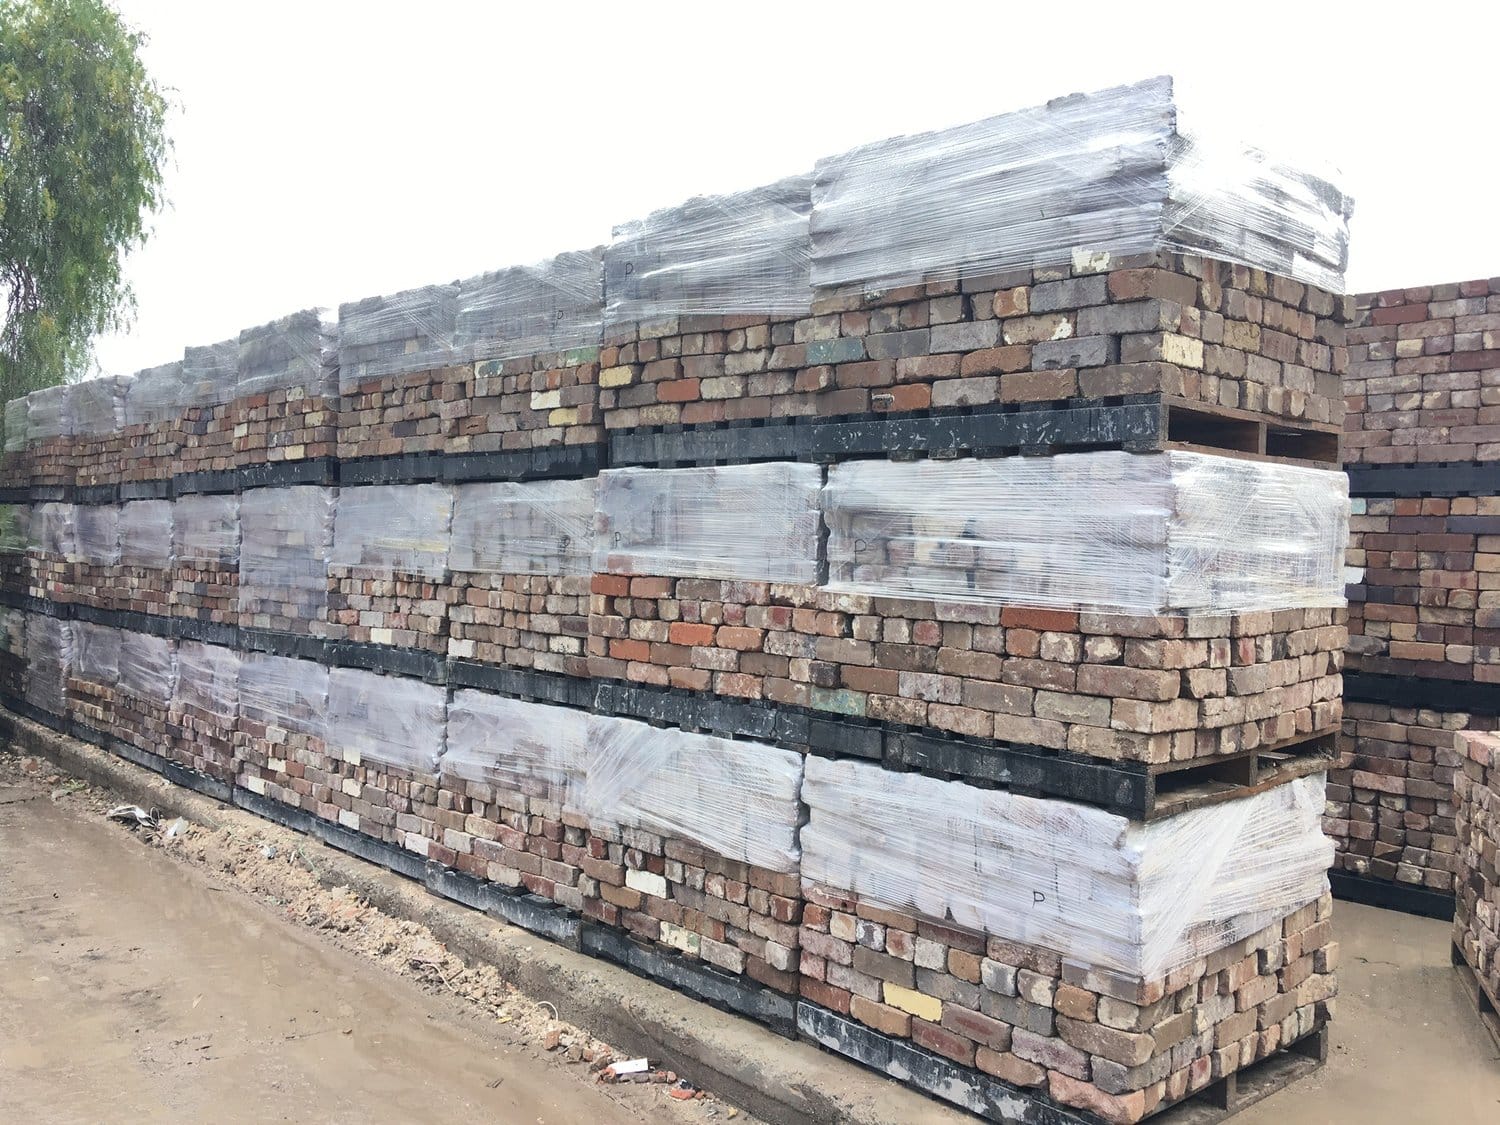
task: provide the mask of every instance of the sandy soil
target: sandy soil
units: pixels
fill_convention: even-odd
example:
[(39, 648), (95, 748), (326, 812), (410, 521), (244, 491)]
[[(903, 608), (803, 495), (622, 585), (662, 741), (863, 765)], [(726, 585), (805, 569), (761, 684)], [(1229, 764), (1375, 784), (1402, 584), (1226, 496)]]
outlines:
[(705, 1094), (683, 1100), (671, 1096), (679, 1076), (658, 1072), (650, 1083), (609, 1083), (600, 1076), (617, 1053), (512, 989), (488, 967), (465, 965), (417, 924), (387, 917), (342, 889), (323, 889), (299, 857), (232, 829), (214, 832), (186, 823), (153, 831), (105, 819), (110, 797), (58, 776), (45, 763), (0, 754), (0, 1120), (41, 1123), (116, 1120), (140, 1115), (155, 1121), (401, 1122), (447, 1120), (555, 1123), (750, 1122), (750, 1117)]

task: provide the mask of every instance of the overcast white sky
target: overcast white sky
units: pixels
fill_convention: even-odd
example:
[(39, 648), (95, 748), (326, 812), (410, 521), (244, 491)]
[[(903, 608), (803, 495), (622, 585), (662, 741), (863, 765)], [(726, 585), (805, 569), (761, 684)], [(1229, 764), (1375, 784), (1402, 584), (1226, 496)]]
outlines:
[(170, 208), (156, 219), (154, 239), (127, 264), (139, 303), (134, 331), (98, 341), (103, 370), (124, 373), (179, 357), (185, 345), (211, 343), (290, 311), (463, 276), (606, 242), (611, 225), (696, 194), (746, 188), (811, 168), (815, 158), (882, 137), (968, 121), (1072, 92), (1174, 73), (1196, 119), (1268, 147), (1333, 165), (1356, 202), (1349, 283), (1351, 291), (1500, 275), (1494, 56), (1500, 6), (1485, 4), (1234, 3), (1039, 4), (555, 3), (269, 0), (234, 5), (185, 0), (116, 0), (126, 19), (149, 35), (148, 66), (178, 93)]

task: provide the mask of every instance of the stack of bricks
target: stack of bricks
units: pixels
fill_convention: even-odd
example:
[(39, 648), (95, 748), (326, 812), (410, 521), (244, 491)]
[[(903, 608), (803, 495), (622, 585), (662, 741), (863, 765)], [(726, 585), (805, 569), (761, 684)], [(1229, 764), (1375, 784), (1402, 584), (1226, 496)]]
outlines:
[[(1500, 724), (1500, 681), (1500, 587), (1493, 576), (1500, 554), (1500, 485), (1489, 483), (1500, 457), (1500, 280), (1479, 280), (1359, 295), (1350, 331), (1345, 448), (1354, 494), (1350, 546), (1350, 698), (1342, 759), (1332, 778), (1329, 830), (1341, 846), (1337, 864), (1351, 875), (1446, 894), (1454, 893), (1458, 859), (1452, 784), (1462, 762), (1452, 740), (1457, 730), (1493, 730)], [(1424, 471), (1431, 479), (1406, 479)]]
[(103, 610), (127, 609), (129, 588), (134, 576), (121, 565), (121, 522), (122, 506), (113, 504), (90, 505), (80, 504), (73, 507), (75, 553), (73, 565), (68, 579), (71, 603)]
[(588, 633), (595, 489), (595, 479), (462, 485), (456, 488), (449, 564), (448, 657), (502, 667), (514, 667), (581, 677), (589, 676), (586, 646)]
[(173, 565), (170, 605), (172, 617), (220, 626), (238, 625), (240, 528), (238, 495), (222, 495), (184, 496), (173, 502)]
[(1345, 383), (1347, 416), (1345, 446), (1347, 462), (1357, 465), (1474, 462), (1500, 459), (1500, 278), (1361, 294), (1354, 299), (1356, 314), (1348, 329), (1349, 365)]
[(11, 605), (20, 604), (20, 600), (30, 594), (31, 584), (30, 552), (32, 547), (32, 528), (34, 508), (30, 505), (0, 505), (0, 602)]
[(235, 463), (242, 467), (281, 462), (293, 462), (333, 457), (336, 453), (339, 401), (336, 328), (324, 319), (323, 311), (311, 308), (260, 326), (243, 330), (239, 336), (235, 398), (231, 411), (234, 427)]
[(599, 396), (599, 366), (603, 300), (601, 251), (568, 253), (534, 267), (518, 267), (466, 279), (459, 287), (454, 343), (464, 365), (443, 409), (450, 426), (450, 450), (462, 453), (523, 453), (556, 447), (597, 446), (605, 439)]
[(31, 597), (63, 604), (71, 603), (74, 596), (74, 575), (77, 553), (76, 506), (64, 503), (46, 502), (32, 506), (27, 524), (27, 548), (26, 557), (28, 593)]
[(23, 695), (27, 663), (26, 659), (25, 638), (27, 615), (24, 610), (0, 603), (0, 695), (17, 700)]
[(178, 459), (186, 437), (183, 362), (174, 362), (138, 371), (132, 379), (123, 410), (121, 482), (123, 499), (135, 498), (151, 486), (160, 487), (178, 471)]
[(317, 662), (246, 651), (241, 654), (238, 689), (240, 706), (235, 733), (236, 784), (256, 795), (336, 821), (337, 811), (327, 814), (319, 810), (334, 810), (330, 796), (343, 779), (331, 770), (325, 739), (328, 692), (328, 669)]
[(119, 676), (115, 707), (116, 722), (112, 733), (138, 750), (160, 757), (174, 736), (169, 711), (176, 691), (177, 643), (173, 639), (124, 630), (119, 655)]
[(106, 376), (77, 383), (72, 390), (72, 406), (74, 421), (73, 457), (75, 485), (82, 488), (107, 488), (119, 484), (125, 455), (125, 404), (133, 379), (128, 376)]
[(34, 496), (38, 492), (59, 499), (74, 485), (74, 460), (72, 398), (72, 387), (65, 384), (35, 391), (28, 395), (28, 410), (26, 464)]
[(444, 749), (447, 703), (444, 687), (344, 667), (329, 672), (326, 738), (327, 759), (316, 768), (309, 766), (304, 776), (314, 781), (315, 815), (451, 867), (456, 854), (435, 839), (434, 828), (439, 796), (438, 763)]
[(328, 602), (327, 562), (332, 541), (334, 507), (338, 490), (319, 486), (246, 490), (240, 497), (240, 573), (238, 625), (244, 628), (320, 638), (326, 630)]
[(233, 782), (235, 775), (235, 738), (239, 704), (238, 682), (239, 654), (231, 648), (185, 640), (178, 643), (175, 679), (168, 714), (169, 736), (156, 753), (187, 768), (221, 782)]
[(448, 283), (340, 305), (338, 357), (340, 398), (337, 432), (337, 454), (341, 460), (436, 452), (446, 449), (451, 427), (444, 414), (445, 399), (455, 396), (464, 371), (456, 365), (453, 347), (459, 286)]
[(335, 512), (333, 542), (328, 565), (328, 614), (325, 634), (330, 640), (370, 643), (440, 654), (447, 652), (446, 582), (453, 500), (452, 489), (441, 484), (349, 487), (340, 491)]
[(23, 680), (23, 697), (29, 705), (58, 719), (66, 718), (67, 712), (67, 682), (74, 660), (73, 630), (76, 623), (43, 614), (28, 614), (25, 628), (26, 668)]
[(119, 516), (121, 585), (116, 608), (131, 612), (170, 617), (174, 581), (173, 548), (173, 502), (166, 500), (141, 500), (122, 503)]
[(117, 728), (117, 702), (121, 650), (125, 635), (119, 629), (94, 623), (78, 621), (73, 623), (74, 659), (67, 676), (67, 700), (69, 717), (75, 722), (93, 731), (108, 735)]
[(1457, 745), (1462, 764), (1457, 780), (1457, 818), (1459, 841), (1459, 875), (1455, 895), (1454, 946), (1475, 975), (1487, 999), (1491, 1015), (1500, 1008), (1500, 737), (1490, 733), (1466, 732), (1458, 736)]
[(235, 423), (231, 406), (235, 393), (239, 344), (235, 338), (211, 345), (186, 347), (182, 361), (181, 408), (181, 442), (174, 470), (176, 475), (207, 472), (227, 472), (235, 467)]

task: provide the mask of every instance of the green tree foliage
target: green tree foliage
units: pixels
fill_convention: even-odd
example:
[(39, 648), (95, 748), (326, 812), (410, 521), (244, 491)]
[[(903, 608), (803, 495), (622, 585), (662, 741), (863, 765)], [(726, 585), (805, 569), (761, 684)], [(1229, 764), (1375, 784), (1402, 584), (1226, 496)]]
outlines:
[(0, 331), (0, 402), (75, 377), (87, 369), (94, 334), (119, 328), (133, 306), (121, 273), (124, 256), (147, 237), (146, 219), (161, 206), (163, 169), (170, 147), (164, 131), (167, 95), (148, 75), (138, 55), (144, 40), (101, 0), (0, 0), (0, 300), (4, 301)]

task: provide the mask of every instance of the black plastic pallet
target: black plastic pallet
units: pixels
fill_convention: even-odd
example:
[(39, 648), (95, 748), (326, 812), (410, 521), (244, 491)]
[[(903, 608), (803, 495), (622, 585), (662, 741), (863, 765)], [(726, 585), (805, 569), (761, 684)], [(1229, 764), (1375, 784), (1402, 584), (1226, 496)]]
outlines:
[(120, 498), (118, 485), (98, 485), (92, 486), (76, 485), (71, 498), (73, 503), (83, 505), (110, 505), (119, 502)]
[(72, 605), (72, 619), (159, 637), (178, 637), (179, 620), (169, 617), (132, 611), (113, 610), (83, 605)]
[(520, 699), (589, 710), (594, 704), (595, 682), (590, 680), (525, 669), (507, 668), (457, 660), (449, 662), (447, 683), (454, 688), (471, 688)]
[(244, 650), (327, 663), (326, 654), (327, 641), (323, 638), (244, 627), (239, 630), (240, 646)]
[(180, 639), (237, 649), (241, 647), (240, 631), (238, 626), (212, 622), (206, 622), (193, 618), (173, 618), (173, 634)]
[(1344, 698), (1349, 701), (1387, 704), (1391, 706), (1463, 712), (1500, 717), (1500, 684), (1426, 677), (1409, 677), (1347, 670), (1344, 674)]
[(1405, 884), (1391, 882), (1340, 870), (1330, 870), (1328, 878), (1333, 896), (1338, 899), (1415, 915), (1451, 921), (1454, 913), (1454, 899), (1453, 894)]
[(277, 461), (243, 467), (237, 470), (237, 485), (240, 491), (269, 487), (316, 486), (333, 486), (340, 483), (340, 465), (334, 457)]
[(197, 495), (214, 495), (233, 494), (239, 490), (239, 470), (207, 470), (175, 475), (172, 479), (171, 496)]
[(577, 445), (552, 446), (528, 450), (449, 454), (443, 459), (442, 480), (451, 483), (467, 483), (572, 478), (593, 476), (607, 466), (607, 447), (602, 443)]
[(1065, 449), (1120, 448), (1144, 452), (1162, 449), (1169, 436), (1161, 402), (1126, 402), (1114, 404), (1047, 404), (1039, 407), (881, 418), (780, 421), (764, 425), (732, 425), (655, 432), (643, 430), (613, 432), (610, 437), (611, 466), (693, 465), (781, 460), (826, 461), (898, 455), (1039, 453)]
[(173, 499), (173, 482), (170, 477), (155, 480), (122, 482), (119, 486), (119, 496), (122, 501), (158, 499)]
[(1444, 462), (1440, 463), (1401, 465), (1349, 465), (1346, 470), (1350, 479), (1350, 495), (1359, 498), (1401, 498), (1483, 496), (1500, 494), (1500, 462)]
[(441, 478), (444, 455), (438, 452), (423, 452), (388, 456), (345, 459), (339, 462), (338, 481), (342, 486), (407, 484), (433, 482)]
[(447, 664), (443, 655), (418, 650), (361, 642), (332, 640), (324, 642), (324, 657), (331, 666), (360, 669), (422, 680), (429, 683), (441, 684), (447, 681)]

